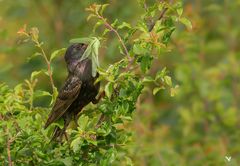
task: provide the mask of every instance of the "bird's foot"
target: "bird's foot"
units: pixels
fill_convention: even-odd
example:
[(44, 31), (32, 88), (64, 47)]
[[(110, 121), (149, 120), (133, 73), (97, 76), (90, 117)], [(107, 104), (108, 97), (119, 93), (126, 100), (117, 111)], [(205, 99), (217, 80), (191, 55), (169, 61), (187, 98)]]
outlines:
[(77, 127), (79, 127), (78, 122), (78, 116), (76, 114), (74, 117), (74, 122)]
[(96, 126), (96, 128), (99, 128), (101, 124), (106, 118), (107, 117), (103, 114), (101, 114), (101, 115)]
[(95, 98), (92, 102), (93, 104), (97, 104), (104, 96), (105, 98), (105, 91), (102, 91), (98, 97), (99, 98)]

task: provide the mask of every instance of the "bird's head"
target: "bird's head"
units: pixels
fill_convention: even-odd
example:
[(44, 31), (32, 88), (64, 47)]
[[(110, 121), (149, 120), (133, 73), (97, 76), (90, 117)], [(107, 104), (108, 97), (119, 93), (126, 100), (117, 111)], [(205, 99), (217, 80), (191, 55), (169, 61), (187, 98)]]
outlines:
[(88, 46), (87, 44), (80, 43), (77, 43), (73, 44), (68, 47), (64, 57), (67, 64), (73, 63), (79, 61), (81, 58), (83, 54)]

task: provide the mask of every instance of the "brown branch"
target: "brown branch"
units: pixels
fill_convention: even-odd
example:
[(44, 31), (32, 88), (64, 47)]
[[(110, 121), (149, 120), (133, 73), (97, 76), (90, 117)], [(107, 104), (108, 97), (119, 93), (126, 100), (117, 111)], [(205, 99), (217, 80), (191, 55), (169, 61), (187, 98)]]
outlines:
[(9, 135), (9, 131), (7, 127), (5, 128), (4, 129), (8, 138), (7, 139), (7, 151), (8, 161), (8, 165), (10, 166), (14, 165), (12, 164), (11, 153), (11, 149), (10, 148), (12, 140)]
[(8, 160), (9, 166), (12, 166), (11, 154), (10, 147), (11, 143), (9, 137), (7, 143), (7, 148)]
[(131, 58), (127, 48), (122, 39), (120, 35), (117, 30), (110, 25), (104, 17), (97, 13), (97, 17), (103, 21), (105, 26), (111, 31), (115, 33), (119, 41), (123, 48), (125, 53), (130, 61), (132, 58)]
[(160, 14), (159, 18), (154, 22), (152, 22), (149, 26), (148, 31), (151, 32), (156, 24), (157, 21), (162, 19), (164, 15), (168, 9), (169, 8), (164, 8)]
[[(155, 22), (152, 22), (149, 26), (148, 31), (151, 32), (156, 24), (157, 21), (161, 20), (164, 16), (168, 9), (169, 8), (165, 7), (160, 14), (158, 18)], [(170, 0), (169, 3), (170, 4), (172, 4), (173, 0)]]

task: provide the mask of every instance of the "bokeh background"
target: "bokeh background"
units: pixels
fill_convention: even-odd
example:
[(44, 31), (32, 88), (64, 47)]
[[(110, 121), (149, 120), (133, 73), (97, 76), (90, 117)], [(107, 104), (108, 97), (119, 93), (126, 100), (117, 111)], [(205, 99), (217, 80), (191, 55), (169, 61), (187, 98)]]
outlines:
[[(183, 0), (184, 14), (192, 23), (194, 29), (188, 30), (177, 24), (177, 28), (169, 45), (172, 51), (161, 55), (159, 62), (155, 64), (155, 69), (166, 66), (175, 83), (180, 86), (178, 94), (171, 98), (168, 91), (162, 91), (155, 96), (152, 95), (151, 88), (145, 90), (138, 103), (133, 124), (130, 126), (134, 132), (133, 144), (128, 148), (135, 165), (224, 165), (228, 164), (235, 165), (240, 164), (240, 47), (240, 0)], [(46, 66), (39, 56), (28, 61), (27, 59), (37, 51), (32, 44), (20, 44), (17, 32), (25, 23), (29, 27), (39, 27), (41, 40), (45, 43), (44, 48), (49, 55), (53, 50), (68, 46), (70, 38), (85, 37), (91, 35), (94, 21), (86, 21), (87, 13), (84, 9), (93, 3), (109, 3), (110, 5), (104, 14), (112, 21), (117, 18), (121, 21), (129, 22), (134, 24), (143, 11), (136, 1), (122, 0), (99, 1), (87, 0), (73, 0), (69, 1), (59, 0), (0, 0), (0, 82), (5, 82), (9, 85), (13, 86), (29, 77), (32, 71), (41, 69)], [(120, 59), (118, 52), (118, 42), (114, 35), (109, 34), (108, 45), (101, 49), (100, 62), (103, 67)], [(55, 82), (59, 88), (66, 75), (65, 65), (62, 57), (53, 62), (54, 78)], [(40, 81), (42, 88), (50, 89), (48, 79), (43, 76)], [(226, 156), (231, 157), (231, 161), (227, 163)], [(150, 0), (149, 4), (155, 2)]]

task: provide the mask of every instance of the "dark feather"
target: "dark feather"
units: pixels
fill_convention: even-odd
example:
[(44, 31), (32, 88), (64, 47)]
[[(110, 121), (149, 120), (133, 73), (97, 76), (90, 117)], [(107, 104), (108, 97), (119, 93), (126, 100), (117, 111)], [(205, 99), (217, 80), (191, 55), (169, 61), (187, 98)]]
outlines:
[(65, 84), (61, 90), (60, 91), (52, 110), (46, 123), (44, 127), (45, 128), (46, 128), (52, 123), (55, 121), (57, 121), (66, 111), (74, 101), (77, 97), (80, 91), (82, 83), (79, 79), (78, 77), (73, 76), (69, 76), (65, 83)]
[(78, 114), (82, 109), (84, 107), (91, 102), (95, 103), (98, 92), (100, 87), (100, 83), (94, 84), (95, 81), (99, 76), (98, 72), (96, 77), (92, 77), (92, 61), (88, 58), (84, 60), (80, 61), (82, 55), (87, 47), (86, 45), (82, 44), (74, 44), (69, 47), (66, 52), (65, 56), (65, 60), (67, 64), (68, 73), (68, 77), (62, 89), (61, 89), (47, 121), (44, 127), (45, 129), (52, 123), (57, 121), (62, 118), (64, 121), (64, 126), (61, 130), (57, 125), (55, 128), (53, 134), (52, 140), (61, 140), (63, 135), (66, 135), (65, 131), (71, 120), (75, 120)]

